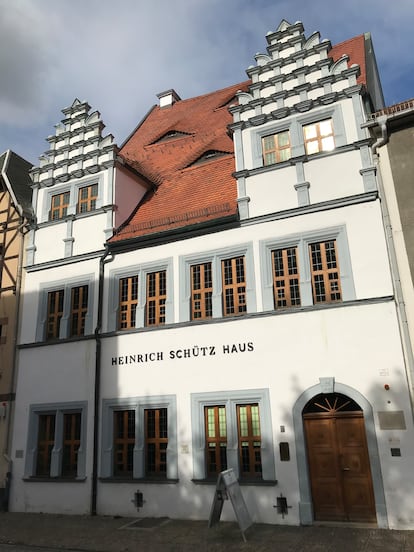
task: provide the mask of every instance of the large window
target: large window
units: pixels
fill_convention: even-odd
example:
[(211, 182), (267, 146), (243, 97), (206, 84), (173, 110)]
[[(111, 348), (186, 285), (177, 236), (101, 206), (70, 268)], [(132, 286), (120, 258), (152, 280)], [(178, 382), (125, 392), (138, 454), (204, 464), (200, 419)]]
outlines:
[(67, 182), (63, 184), (56, 184), (44, 191), (45, 195), (44, 199), (40, 197), (42, 208), (42, 213), (39, 218), (40, 223), (48, 221), (61, 221), (71, 215), (91, 213), (102, 207), (103, 203), (102, 196), (104, 186), (103, 185), (102, 176), (97, 176), (96, 178), (79, 181), (75, 184), (69, 185)]
[(180, 258), (180, 320), (203, 320), (216, 318), (241, 315), (255, 310), (254, 275), (251, 246), (247, 245), (236, 249), (220, 250), (199, 255), (184, 257)]
[(264, 309), (269, 310), (338, 302), (355, 299), (355, 292), (353, 284), (351, 265), (345, 228), (339, 227), (286, 238), (285, 245), (282, 240), (264, 242), (261, 246)]
[(45, 286), (41, 288), (39, 297), (38, 320), (36, 331), (36, 340), (40, 341), (52, 339), (59, 339), (71, 337), (79, 337), (90, 334), (93, 330), (92, 323), (92, 311), (93, 285), (91, 276), (86, 283), (68, 279), (64, 284)]
[(304, 125), (303, 128), (305, 148), (307, 154), (313, 154), (326, 151), (332, 151), (335, 147), (334, 132), (332, 119), (328, 119), (326, 120), (320, 121), (310, 124)]
[(37, 405), (30, 408), (29, 428), (28, 437), (28, 451), (25, 471), (27, 477), (76, 479), (85, 477), (86, 403), (64, 403), (57, 405)]
[(165, 396), (161, 397), (151, 397), (103, 400), (103, 422), (102, 477), (140, 478), (155, 479), (176, 479), (178, 474), (177, 461), (176, 408), (175, 396)]
[(262, 137), (263, 159), (263, 163), (265, 166), (289, 160), (291, 158), (290, 135), (288, 130), (278, 133)]
[(109, 280), (108, 325), (108, 330), (127, 330), (136, 328), (160, 326), (173, 321), (173, 300), (172, 296), (173, 288), (172, 259), (165, 259), (157, 263), (145, 264), (125, 269), (111, 271)]
[(218, 473), (232, 467), (238, 478), (247, 481), (264, 480), (271, 481), (275, 479), (269, 397), (268, 390), (245, 390), (224, 392), (192, 394), (192, 401), (193, 445), (194, 479), (216, 478)]

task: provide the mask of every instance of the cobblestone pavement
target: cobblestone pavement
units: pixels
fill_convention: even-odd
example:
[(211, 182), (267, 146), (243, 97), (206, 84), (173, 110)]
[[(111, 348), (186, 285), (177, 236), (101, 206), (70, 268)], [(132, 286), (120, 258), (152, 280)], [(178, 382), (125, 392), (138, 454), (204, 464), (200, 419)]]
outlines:
[(0, 513), (0, 552), (22, 552), (37, 549), (46, 552), (65, 550), (67, 552), (128, 552), (145, 550), (145, 552), (230, 552), (234, 551), (263, 552), (414, 552), (414, 531), (398, 531), (340, 526), (320, 526), (304, 527), (256, 524), (246, 531), (244, 540), (237, 523), (221, 522), (209, 530), (206, 521), (187, 521), (162, 518), (157, 520), (145, 518), (141, 520), (125, 518), (98, 516), (69, 516), (44, 514)]

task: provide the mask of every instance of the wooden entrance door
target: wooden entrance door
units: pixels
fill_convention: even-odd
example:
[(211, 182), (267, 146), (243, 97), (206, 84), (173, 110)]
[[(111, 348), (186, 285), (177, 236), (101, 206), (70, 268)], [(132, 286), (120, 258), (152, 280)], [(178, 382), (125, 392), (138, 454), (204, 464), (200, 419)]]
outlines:
[[(361, 410), (353, 411), (342, 411), (340, 405), (346, 402), (346, 397), (332, 394), (331, 399), (323, 398), (325, 408), (320, 411), (304, 413), (304, 424), (307, 447), (314, 515), (314, 520), (335, 521), (376, 522), (375, 506), (363, 414)], [(348, 407), (353, 404), (360, 408), (348, 398)]]

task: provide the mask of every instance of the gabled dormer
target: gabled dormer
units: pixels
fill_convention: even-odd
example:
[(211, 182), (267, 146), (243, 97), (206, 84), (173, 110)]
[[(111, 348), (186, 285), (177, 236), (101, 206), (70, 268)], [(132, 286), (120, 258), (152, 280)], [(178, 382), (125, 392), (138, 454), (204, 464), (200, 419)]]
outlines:
[(367, 74), (367, 66), (372, 60), (366, 54), (366, 36), (362, 35), (333, 47), (328, 39), (321, 40), (318, 31), (306, 38), (302, 23), (298, 22), (292, 25), (283, 19), (277, 30), (266, 35), (266, 53), (255, 54), (256, 65), (246, 69), (251, 81), (249, 89), (238, 94), (238, 104), (230, 107), (234, 123), (229, 127), (234, 133), (239, 210), (242, 219), (255, 217), (373, 191), (376, 187), (369, 150), (369, 137), (361, 125), (366, 120)]
[(50, 147), (40, 158), (39, 166), (32, 169), (31, 174), (33, 185), (33, 204), (37, 220), (37, 227), (31, 234), (27, 257), (29, 265), (76, 257), (101, 250), (106, 242), (112, 235), (114, 227), (119, 226), (129, 215), (151, 185), (126, 159), (118, 155), (118, 149), (111, 134), (103, 135), (105, 126), (98, 111), (91, 112), (89, 104), (76, 99), (71, 106), (62, 110), (65, 117), (55, 126), (55, 133), (47, 138)]

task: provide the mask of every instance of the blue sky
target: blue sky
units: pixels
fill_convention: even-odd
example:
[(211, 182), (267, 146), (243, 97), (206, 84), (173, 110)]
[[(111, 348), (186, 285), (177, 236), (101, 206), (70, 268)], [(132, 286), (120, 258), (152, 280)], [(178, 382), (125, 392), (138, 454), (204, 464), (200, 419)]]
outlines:
[(276, 30), (282, 18), (290, 22), (303, 21), (307, 37), (317, 30), (334, 44), (365, 32), (371, 33), (383, 86), (386, 104), (390, 105), (414, 97), (414, 8), (412, 0), (341, 0), (166, 0), (0, 0), (0, 153), (10, 148), (36, 165), (38, 158), (48, 147), (46, 137), (54, 132), (54, 126), (63, 118), (62, 109), (72, 104), (75, 98), (86, 101), (100, 113), (106, 126), (105, 132), (113, 134), (120, 145), (157, 100), (156, 94), (172, 87), (184, 99), (246, 80), (246, 68), (255, 64), (254, 54), (266, 51), (265, 33)]

